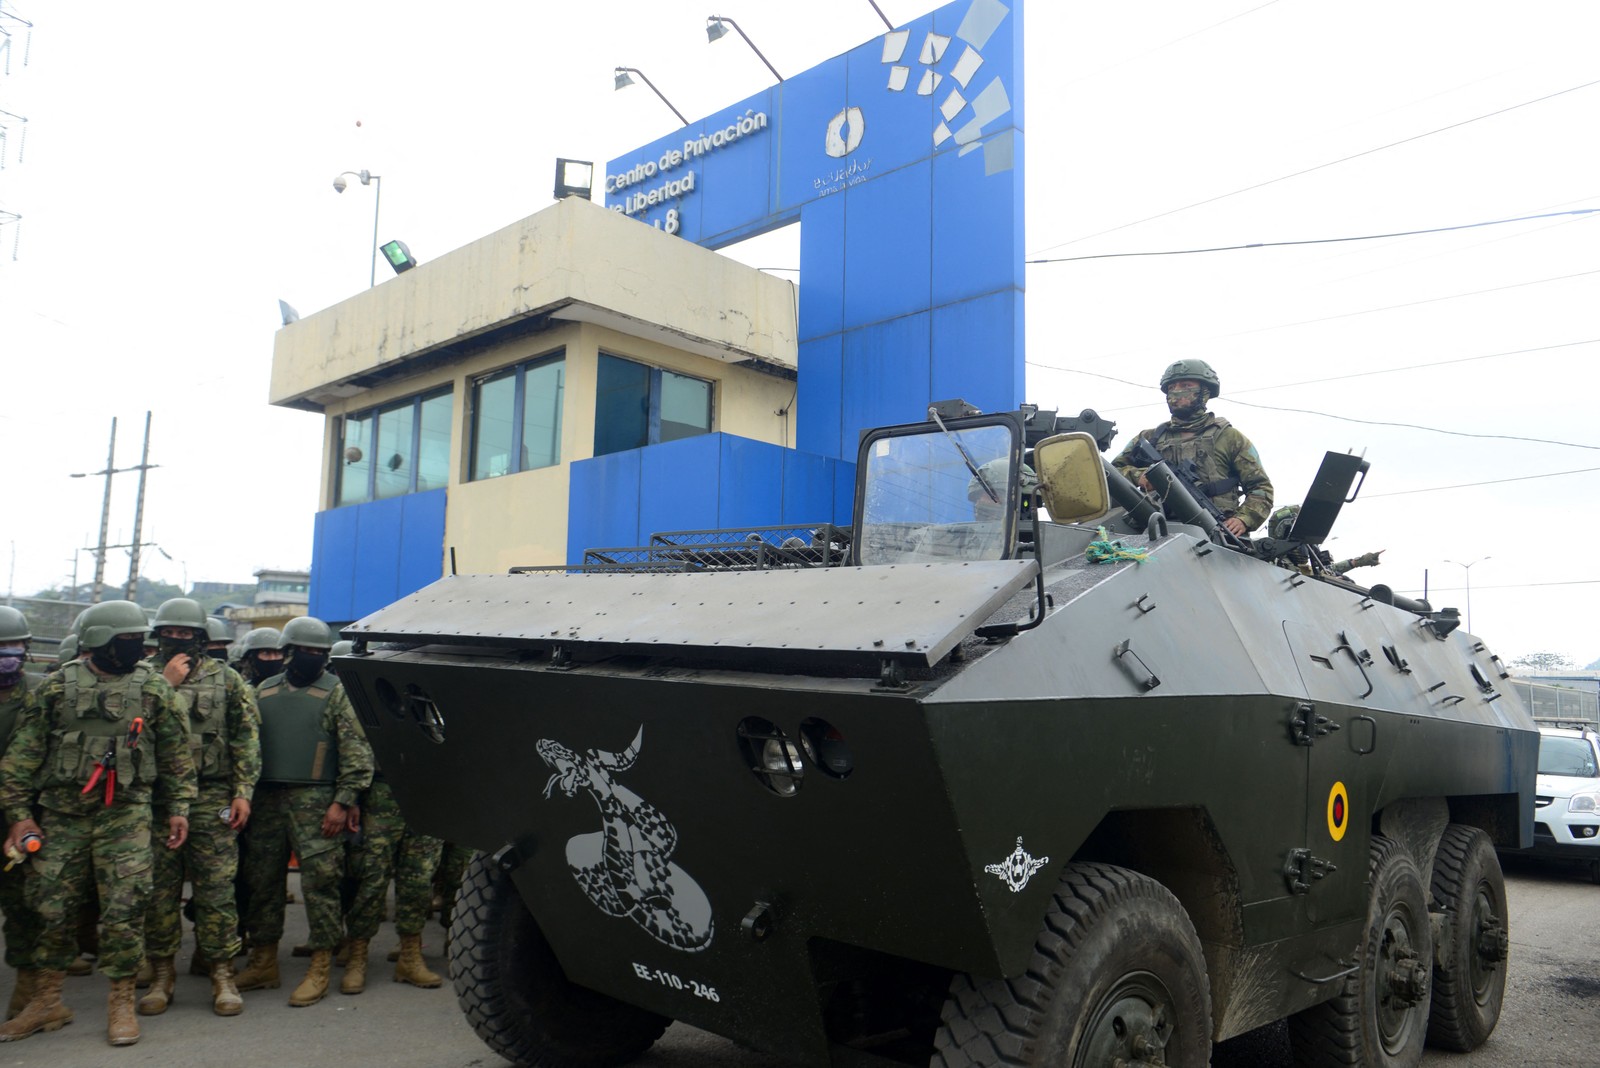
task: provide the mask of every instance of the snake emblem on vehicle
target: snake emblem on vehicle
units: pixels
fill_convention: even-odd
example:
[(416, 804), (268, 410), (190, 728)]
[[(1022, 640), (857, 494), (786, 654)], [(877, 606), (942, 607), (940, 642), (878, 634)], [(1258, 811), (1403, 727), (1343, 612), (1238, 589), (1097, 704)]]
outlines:
[(547, 800), (558, 789), (570, 799), (582, 788), (588, 792), (600, 810), (602, 829), (570, 838), (566, 844), (566, 859), (576, 882), (595, 905), (608, 915), (630, 918), (655, 939), (675, 949), (696, 953), (711, 944), (713, 920), (709, 899), (699, 884), (671, 859), (679, 841), (677, 831), (659, 809), (616, 781), (615, 776), (632, 768), (642, 747), (642, 725), (628, 748), (616, 753), (590, 749), (580, 754), (552, 739), (541, 739), (535, 747), (540, 756), (554, 771), (543, 792)]

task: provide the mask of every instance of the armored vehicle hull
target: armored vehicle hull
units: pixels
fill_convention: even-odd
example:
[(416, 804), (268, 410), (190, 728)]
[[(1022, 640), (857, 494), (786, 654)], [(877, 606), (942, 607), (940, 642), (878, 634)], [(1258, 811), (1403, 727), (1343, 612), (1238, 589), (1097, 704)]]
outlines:
[(1429, 616), (1217, 546), (1192, 526), (1126, 542), (1145, 556), (1089, 563), (1093, 528), (1057, 526), (1039, 534), (1036, 558), (650, 574), (547, 573), (448, 577), (346, 629), (356, 651), (339, 672), (411, 824), (482, 852), (465, 884), (451, 955), (458, 992), (480, 1035), (521, 1064), (623, 1064), (676, 1019), (809, 1064), (1205, 1064), (1211, 1043), (1286, 1016), (1305, 1063), (1415, 1064), (1426, 1031), (1438, 1045), (1471, 1049), (1493, 1028), (1504, 978), (1505, 907), (1492, 847), (1528, 843), (1537, 735), (1484, 643)]

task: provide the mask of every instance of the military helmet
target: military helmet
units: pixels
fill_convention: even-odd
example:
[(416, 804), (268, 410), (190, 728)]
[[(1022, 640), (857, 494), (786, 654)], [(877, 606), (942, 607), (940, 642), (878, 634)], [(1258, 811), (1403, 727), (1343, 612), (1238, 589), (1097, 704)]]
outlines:
[(79, 638), (74, 634), (68, 634), (59, 641), (57, 652), (57, 664), (64, 664), (77, 658), (79, 650)]
[[(976, 473), (969, 480), (967, 491), (968, 500), (975, 502), (987, 495), (983, 487), (983, 481), (987, 481), (994, 490), (1003, 497), (1009, 477), (1009, 460), (1005, 458), (997, 458), (980, 466), (977, 471), (984, 477), (981, 481)], [(1020, 487), (1022, 495), (1026, 496), (1034, 493), (1037, 489), (1039, 481), (1035, 471), (1028, 464), (1022, 464)]]
[(247, 654), (252, 651), (266, 649), (277, 650), (279, 646), (280, 632), (274, 627), (259, 627), (251, 630), (245, 635), (240, 644), (241, 652)]
[(292, 645), (306, 648), (329, 649), (334, 643), (335, 639), (332, 631), (325, 622), (310, 616), (301, 616), (290, 620), (284, 627), (278, 643), (278, 648), (282, 649)]
[(27, 620), (22, 612), (11, 606), (0, 606), (0, 642), (19, 642), (31, 640), (31, 629)]
[(348, 655), (352, 653), (354, 646), (354, 641), (341, 639), (332, 646), (329, 653), (330, 657), (333, 656)]
[(69, 631), (73, 635), (81, 637), (84, 617), (88, 614), (89, 609), (84, 609), (75, 617)]
[(233, 638), (232, 629), (229, 623), (214, 616), (206, 616), (207, 643), (226, 642), (231, 642)]
[(1286, 505), (1273, 512), (1270, 518), (1268, 527), (1269, 535), (1274, 538), (1282, 539), (1287, 537), (1300, 510), (1299, 505)]
[(125, 600), (114, 600), (99, 603), (86, 610), (81, 619), (80, 646), (84, 649), (98, 649), (110, 643), (116, 635), (127, 633), (146, 635), (151, 631), (143, 609), (133, 602)]
[(1163, 373), (1160, 382), (1160, 387), (1164, 392), (1172, 382), (1185, 379), (1198, 381), (1207, 386), (1212, 397), (1220, 396), (1220, 381), (1216, 373), (1205, 360), (1189, 358), (1178, 360), (1170, 364)]
[(187, 628), (195, 631), (202, 635), (208, 634), (207, 615), (197, 602), (188, 598), (172, 598), (162, 603), (158, 609), (152, 625), (156, 629), (166, 626)]

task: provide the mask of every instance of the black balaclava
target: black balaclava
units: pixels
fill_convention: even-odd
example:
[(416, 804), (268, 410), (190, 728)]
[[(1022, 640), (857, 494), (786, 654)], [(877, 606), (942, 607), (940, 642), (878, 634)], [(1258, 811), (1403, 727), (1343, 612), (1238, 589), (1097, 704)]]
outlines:
[(107, 644), (91, 651), (91, 658), (95, 666), (107, 673), (115, 675), (125, 675), (131, 673), (144, 656), (144, 639), (142, 635), (134, 636), (116, 636)]
[(198, 636), (192, 636), (188, 639), (158, 636), (158, 655), (164, 660), (171, 660), (175, 655), (188, 654), (192, 661), (197, 661), (203, 654), (203, 648), (207, 640), (203, 633)]
[(214, 648), (209, 648), (205, 650), (205, 655), (220, 662), (226, 663), (228, 659), (228, 647), (225, 645)]
[(328, 650), (294, 646), (287, 649), (284, 661), (285, 671), (291, 685), (302, 687), (314, 682), (323, 672), (328, 661)]

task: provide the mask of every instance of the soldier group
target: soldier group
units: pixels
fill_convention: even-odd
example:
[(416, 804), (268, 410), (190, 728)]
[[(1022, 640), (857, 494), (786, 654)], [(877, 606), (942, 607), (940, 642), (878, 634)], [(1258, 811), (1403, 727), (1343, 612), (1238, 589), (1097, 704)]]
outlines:
[[(32, 635), (27, 619), (14, 608), (0, 607), (0, 801), (9, 827), (0, 890), (8, 964), (18, 973), (0, 1042), (58, 1029), (74, 1018), (60, 997), (65, 977), (79, 958), (80, 917), (99, 927), (97, 961), (110, 981), (107, 1040), (120, 1047), (139, 1040), (138, 1015), (162, 1014), (174, 996), (184, 882), (192, 887), (196, 972), (210, 975), (214, 1013), (228, 1017), (243, 1011), (242, 991), (278, 987), (290, 851), (298, 858), (310, 935), (308, 972), (288, 998), (292, 1006), (311, 1006), (327, 994), (336, 952), (344, 968), (340, 991), (358, 995), (365, 987), (368, 945), (383, 918), (391, 878), (396, 884), (396, 927), (401, 937), (394, 980), (431, 989), (443, 981), (423, 962), (421, 937), (438, 871), (452, 889), (461, 876), (459, 854), (441, 864), (442, 842), (408, 832), (343, 688), (328, 666), (337, 648), (331, 628), (311, 616), (250, 632), (233, 667), (226, 664), (227, 637), (192, 599), (164, 602), (152, 622), (129, 600), (98, 603), (80, 615), (52, 673), (40, 680), (22, 670)], [(236, 975), (233, 960), (248, 946), (249, 964)], [(137, 985), (150, 990), (135, 1002)]]

